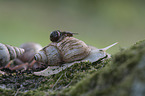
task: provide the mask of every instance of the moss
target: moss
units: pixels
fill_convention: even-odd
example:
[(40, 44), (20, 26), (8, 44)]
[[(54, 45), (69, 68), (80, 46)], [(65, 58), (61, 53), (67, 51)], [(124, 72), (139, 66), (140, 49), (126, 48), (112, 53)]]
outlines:
[[(89, 62), (83, 62), (75, 64), (71, 67), (64, 70), (58, 74), (53, 75), (48, 77), (36, 76), (29, 74), (17, 75), (22, 78), (17, 79), (17, 83), (24, 86), (24, 90), (20, 90), (21, 88), (20, 86), (11, 90), (0, 89), (0, 95), (14, 95), (16, 94), (20, 96), (37, 96), (50, 95), (54, 96), (57, 95), (62, 96), (66, 95), (77, 96), (83, 95), (92, 96), (100, 95), (107, 96), (135, 96), (139, 94), (144, 94), (145, 90), (145, 63), (144, 65), (145, 59), (145, 41), (141, 41), (139, 42), (138, 42), (130, 48), (128, 49), (122, 50), (114, 55), (111, 59), (96, 62), (92, 64)], [(1, 80), (11, 78), (15, 79), (14, 78), (17, 76), (13, 75), (12, 77), (8, 76), (5, 77), (1, 76), (0, 77)], [(11, 84), (11, 85), (16, 86), (16, 83), (11, 83), (9, 82), (6, 84), (6, 81), (4, 85)], [(27, 84), (26, 83), (27, 82), (32, 82), (35, 81), (34, 83), (30, 84), (31, 83)], [(24, 84), (26, 84), (25, 88)]]
[[(105, 96), (105, 95), (109, 96), (117, 96), (115, 95), (122, 96), (127, 96), (131, 95), (132, 88), (134, 80), (138, 74), (141, 74), (145, 67), (141, 70), (136, 67), (138, 65), (145, 53), (145, 41), (141, 41), (130, 48), (121, 52), (120, 52), (113, 56), (112, 62), (108, 63), (104, 68), (100, 70), (95, 72), (96, 73), (91, 74), (90, 78), (86, 78), (85, 80), (81, 80), (79, 83), (74, 86), (72, 86), (71, 90), (65, 93), (61, 92), (66, 95), (76, 96), (85, 95), (83, 94), (90, 96), (102, 95)], [(141, 77), (145, 76), (145, 75), (141, 75), (140, 77)], [(144, 83), (145, 85), (145, 81), (144, 79)], [(137, 71), (138, 69), (139, 71)], [(140, 73), (138, 72), (140, 71)], [(144, 91), (145, 93), (145, 90)]]
[[(88, 76), (93, 73), (96, 72), (97, 69), (101, 68), (106, 64), (108, 64), (106, 63), (110, 61), (109, 60), (103, 63), (97, 63), (99, 62), (92, 64), (90, 62), (80, 63), (76, 64), (71, 67), (66, 69), (66, 70), (63, 71), (58, 74), (48, 77), (50, 82), (49, 81), (46, 86), (46, 83), (41, 85), (42, 86), (38, 89), (41, 90), (57, 90), (56, 92), (58, 91), (63, 89), (63, 90), (67, 89), (68, 91), (68, 88), (66, 87), (74, 85), (78, 82), (82, 80), (83, 78)], [(60, 77), (60, 80), (58, 82), (57, 81)], [(56, 85), (55, 86), (56, 81), (57, 83)], [(55, 92), (51, 92), (54, 93), (55, 93)]]
[(0, 88), (0, 96), (9, 96), (11, 95), (9, 94), (14, 95), (14, 92), (12, 90), (8, 90), (4, 89), (6, 90)]
[(110, 60), (107, 60), (102, 63), (101, 61), (96, 62), (92, 64), (89, 62), (83, 62), (75, 64), (71, 67), (66, 69), (58, 74), (53, 75), (49, 77), (36, 76), (31, 74), (23, 73), (24, 74), (19, 73), (8, 75), (4, 75), (0, 76), (0, 80), (2, 81), (0, 84), (5, 84), (6, 86), (6, 88), (11, 88), (13, 89), (9, 91), (13, 93), (11, 94), (15, 94), (17, 92), (18, 95), (23, 95), (21, 96), (29, 95), (27, 96), (33, 95), (37, 95), (37, 93), (44, 94), (56, 94), (56, 93), (61, 91), (62, 90), (71, 90), (71, 89), (67, 87), (74, 85), (80, 81), (85, 77), (88, 76), (93, 73), (97, 71), (97, 69), (103, 68), (109, 61)]

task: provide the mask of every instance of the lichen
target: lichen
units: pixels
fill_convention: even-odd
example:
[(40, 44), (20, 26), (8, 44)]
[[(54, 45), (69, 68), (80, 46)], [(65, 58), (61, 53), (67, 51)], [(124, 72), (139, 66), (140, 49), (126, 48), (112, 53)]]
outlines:
[[(24, 79), (23, 82), (18, 82), (19, 85), (23, 84), (27, 80), (32, 81), (30, 80), (40, 81), (38, 82), (34, 82), (34, 84), (30, 84), (26, 86), (29, 87), (29, 85), (34, 86), (31, 88), (26, 89), (28, 90), (21, 89), (21, 87), (9, 89), (1, 89), (0, 87), (0, 95), (9, 95), (30, 96), (40, 96), (49, 95), (53, 96), (57, 95), (62, 96), (66, 95), (75, 96), (85, 95), (88, 96), (97, 96), (95, 95), (102, 96), (100, 95), (107, 96), (136, 96), (139, 94), (140, 96), (144, 94), (145, 92), (145, 63), (144, 65), (145, 59), (145, 41), (140, 41), (131, 47), (127, 49), (122, 50), (114, 55), (113, 55), (111, 59), (108, 59), (103, 61), (101, 60), (94, 63), (86, 62), (77, 63), (70, 67), (57, 74), (47, 77), (37, 76), (30, 74), (24, 74), (27, 78)], [(3, 76), (0, 76), (1, 79), (4, 79)], [(33, 88), (37, 85), (40, 85), (35, 88), (36, 89)], [(38, 79), (41, 78), (41, 80)], [(8, 77), (11, 78), (13, 77)]]

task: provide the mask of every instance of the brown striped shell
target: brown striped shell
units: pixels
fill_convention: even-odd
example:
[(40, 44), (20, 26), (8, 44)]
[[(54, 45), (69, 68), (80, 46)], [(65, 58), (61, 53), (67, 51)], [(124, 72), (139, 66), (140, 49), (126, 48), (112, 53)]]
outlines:
[(61, 64), (75, 61), (84, 59), (86, 57), (89, 55), (91, 49), (82, 41), (73, 37), (65, 37), (64, 39), (59, 42), (53, 42), (49, 44), (49, 45), (45, 47), (41, 50), (40, 50), (38, 54), (35, 55), (35, 59), (36, 61), (44, 63), (50, 65), (61, 65)]
[(8, 45), (0, 43), (0, 67), (4, 67), (9, 61), (14, 59), (18, 57), (19, 57), (22, 53), (23, 55), (24, 49), (15, 47)]

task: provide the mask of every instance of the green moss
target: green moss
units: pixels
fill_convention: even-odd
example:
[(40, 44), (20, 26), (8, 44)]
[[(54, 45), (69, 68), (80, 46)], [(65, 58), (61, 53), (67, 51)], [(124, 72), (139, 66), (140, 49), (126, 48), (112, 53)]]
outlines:
[[(16, 94), (22, 96), (32, 96), (55, 95), (63, 96), (65, 95), (78, 96), (82, 95), (93, 96), (99, 95), (98, 96), (104, 95), (102, 96), (127, 96), (131, 95), (136, 96), (133, 94), (143, 94), (145, 91), (145, 63), (144, 65), (145, 59), (145, 41), (140, 41), (130, 48), (128, 49), (122, 50), (114, 55), (112, 59), (104, 60), (103, 62), (99, 61), (92, 64), (92, 63), (88, 62), (84, 62), (75, 64), (69, 68), (68, 68), (57, 74), (48, 77), (36, 76), (35, 76), (31, 74), (25, 74), (25, 79), (24, 77), (23, 83), (19, 78), (17, 82), (20, 84), (22, 84), (28, 80), (29, 80), (29, 82), (34, 80), (38, 81), (33, 84), (29, 84), (27, 86), (31, 85), (31, 88), (24, 90), (19, 90), (19, 87), (11, 90), (0, 89), (0, 95), (14, 95)], [(34, 88), (36, 85), (40, 85), (35, 88), (34, 90)], [(4, 77), (0, 76), (3, 80)]]
[[(58, 74), (48, 77), (49, 79), (49, 83), (48, 81), (46, 85), (46, 83), (41, 85), (42, 86), (38, 89), (40, 90), (57, 90), (56, 93), (58, 90), (67, 89), (68, 91), (67, 87), (70, 86), (74, 85), (78, 82), (82, 80), (83, 78), (88, 76), (93, 73), (96, 72), (97, 69), (101, 68), (107, 64), (108, 61), (109, 63), (109, 60), (103, 63), (97, 63), (99, 62), (92, 64), (90, 62), (80, 63), (76, 64), (69, 68), (67, 68), (67, 69), (63, 71)], [(57, 83), (56, 85), (55, 86), (56, 81)], [(59, 79), (58, 83), (57, 81)], [(52, 93), (54, 93), (53, 91)]]
[[(38, 92), (38, 95), (40, 91), (40, 94), (55, 94), (61, 91), (62, 90), (67, 91), (65, 90), (70, 90), (72, 89), (67, 87), (74, 85), (80, 81), (85, 77), (86, 77), (95, 72), (99, 69), (104, 67), (109, 61), (110, 60), (107, 60), (102, 63), (101, 62), (101, 61), (96, 62), (92, 64), (89, 62), (83, 62), (74, 64), (73, 66), (64, 70), (58, 74), (53, 75), (48, 77), (38, 76), (37, 76), (30, 74), (20, 74), (4, 75), (0, 77), (1, 81), (3, 81), (1, 84), (5, 84), (7, 88), (11, 88), (13, 89), (9, 91), (12, 92), (14, 95), (17, 91), (18, 93), (18, 95), (23, 95), (21, 96), (29, 95), (27, 96), (33, 95), (37, 95)], [(4, 82), (3, 79), (4, 79), (5, 79)], [(3, 88), (2, 90), (4, 90)], [(27, 91), (29, 92), (26, 92)]]
[(6, 90), (0, 88), (0, 96), (9, 96), (11, 95), (9, 94), (14, 95), (14, 92), (12, 90), (8, 90), (4, 89)]
[[(98, 96), (102, 95), (109, 96), (117, 96), (115, 95), (122, 96), (127, 96), (131, 95), (132, 87), (133, 86), (132, 83), (134, 82), (134, 78), (136, 78), (137, 74), (139, 74), (137, 65), (138, 65), (141, 60), (141, 59), (145, 53), (145, 41), (141, 41), (130, 48), (121, 52), (120, 52), (113, 56), (112, 62), (108, 63), (105, 67), (98, 71), (90, 75), (90, 77), (80, 81), (79, 83), (74, 86), (72, 86), (71, 90), (66, 92), (66, 93), (61, 92), (66, 95), (76, 96), (83, 95), (94, 96), (98, 95)], [(142, 72), (145, 69), (139, 70), (141, 74)], [(140, 77), (141, 77), (145, 76), (145, 75), (141, 75)]]

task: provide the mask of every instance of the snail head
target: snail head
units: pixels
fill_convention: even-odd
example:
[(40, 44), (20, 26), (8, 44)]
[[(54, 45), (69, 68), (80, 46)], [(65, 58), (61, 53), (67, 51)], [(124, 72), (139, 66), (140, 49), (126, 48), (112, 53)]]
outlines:
[(56, 31), (51, 32), (50, 36), (50, 40), (53, 42), (57, 42), (61, 41), (64, 37), (73, 37), (74, 34), (78, 34), (79, 33), (66, 32), (68, 31), (61, 32), (60, 30), (56, 30)]

